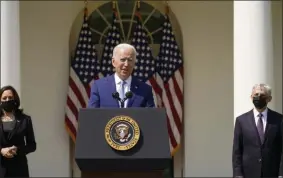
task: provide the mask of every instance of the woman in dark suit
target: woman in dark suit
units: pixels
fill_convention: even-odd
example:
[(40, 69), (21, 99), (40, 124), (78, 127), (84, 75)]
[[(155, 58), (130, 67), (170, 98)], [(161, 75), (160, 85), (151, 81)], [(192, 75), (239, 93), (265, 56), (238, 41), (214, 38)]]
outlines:
[(18, 94), (16, 90), (11, 86), (5, 86), (0, 89), (0, 118), (0, 132), (1, 164), (1, 168), (5, 177), (29, 177), (28, 161), (26, 155), (36, 150), (36, 144), (32, 122), (31, 117), (23, 113), (23, 111), (19, 109), (20, 103), (20, 99)]

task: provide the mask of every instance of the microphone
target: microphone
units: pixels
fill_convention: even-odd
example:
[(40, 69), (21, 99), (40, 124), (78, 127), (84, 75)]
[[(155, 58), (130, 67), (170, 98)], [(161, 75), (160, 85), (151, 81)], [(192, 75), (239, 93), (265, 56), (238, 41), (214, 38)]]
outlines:
[(126, 96), (125, 100), (128, 99), (132, 98), (133, 94), (131, 91), (127, 91), (129, 92), (126, 92), (125, 96)]
[(112, 97), (117, 100), (120, 101), (121, 101), (120, 96), (119, 98), (119, 93), (118, 92), (114, 92), (113, 94), (112, 92)]
[(124, 108), (124, 104), (126, 100), (132, 98), (133, 94), (131, 91), (129, 91), (125, 93), (125, 98), (119, 102), (121, 102), (121, 108)]

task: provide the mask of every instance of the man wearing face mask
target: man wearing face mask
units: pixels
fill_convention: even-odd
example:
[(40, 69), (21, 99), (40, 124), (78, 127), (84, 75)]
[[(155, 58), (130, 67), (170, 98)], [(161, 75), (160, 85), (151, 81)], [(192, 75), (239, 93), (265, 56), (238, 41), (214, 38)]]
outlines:
[(271, 92), (271, 88), (265, 84), (258, 84), (253, 87), (251, 97), (254, 107), (252, 110), (237, 117), (235, 122), (233, 146), (232, 160), (233, 166), (233, 176), (236, 177), (252, 178), (267, 177), (278, 177), (283, 178), (283, 115), (268, 108), (267, 105), (272, 99)]

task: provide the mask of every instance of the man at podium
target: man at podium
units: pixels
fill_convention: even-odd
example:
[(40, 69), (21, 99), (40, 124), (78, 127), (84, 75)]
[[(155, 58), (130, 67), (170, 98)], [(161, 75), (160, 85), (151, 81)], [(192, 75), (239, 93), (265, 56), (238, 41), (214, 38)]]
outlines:
[(90, 98), (88, 104), (88, 108), (100, 108), (98, 109), (82, 109), (79, 115), (79, 126), (76, 144), (76, 160), (82, 172), (82, 178), (98, 177), (101, 178), (142, 178), (146, 177), (163, 178), (166, 173), (165, 170), (170, 166), (171, 158), (168, 135), (165, 108), (155, 108), (152, 87), (132, 75), (136, 62), (137, 53), (135, 48), (129, 44), (123, 43), (118, 45), (113, 49), (112, 64), (115, 69), (115, 73), (111, 75), (95, 81), (91, 87)]
[(115, 69), (115, 74), (108, 76), (95, 81), (91, 87), (91, 91), (88, 106), (90, 108), (117, 108), (140, 107), (155, 107), (153, 96), (152, 87), (145, 83), (140, 81), (136, 78), (132, 76), (132, 73), (136, 63), (136, 50), (131, 44), (121, 43), (114, 48), (112, 58), (112, 64)]

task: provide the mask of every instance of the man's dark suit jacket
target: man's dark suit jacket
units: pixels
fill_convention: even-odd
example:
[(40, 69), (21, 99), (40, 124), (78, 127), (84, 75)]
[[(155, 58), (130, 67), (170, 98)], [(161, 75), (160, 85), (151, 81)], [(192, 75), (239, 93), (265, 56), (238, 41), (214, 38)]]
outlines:
[(32, 121), (30, 116), (23, 114), (19, 114), (15, 116), (16, 118), (16, 124), (14, 129), (6, 136), (4, 133), (2, 125), (2, 121), (0, 118), (0, 130), (1, 138), (0, 142), (1, 144), (0, 148), (10, 147), (14, 145), (18, 148), (17, 153), (13, 158), (7, 158), (1, 155), (1, 170), (0, 175), (4, 173), (4, 177), (29, 177), (29, 173), (28, 162), (26, 155), (36, 150), (36, 144), (33, 127)]
[[(100, 79), (95, 81), (92, 86), (91, 89), (90, 97), (88, 105), (89, 108), (104, 108), (106, 107), (119, 108), (119, 104), (117, 100), (112, 97), (112, 93), (116, 92), (116, 86), (115, 82), (114, 73), (113, 75), (106, 77)], [(140, 81), (136, 78), (132, 77), (131, 85), (130, 89), (133, 94), (132, 98), (129, 99), (127, 103), (127, 107), (155, 107), (153, 96), (152, 87), (145, 83)]]
[(282, 148), (283, 138), (283, 122), (282, 115), (274, 111), (268, 109), (267, 116), (267, 122), (265, 132), (265, 137), (263, 145), (261, 143), (259, 135), (257, 129), (253, 112), (252, 110), (236, 118), (234, 133), (233, 149), (233, 153), (232, 157), (233, 161), (233, 176), (242, 176), (245, 178), (273, 177), (283, 176), (283, 152)]

